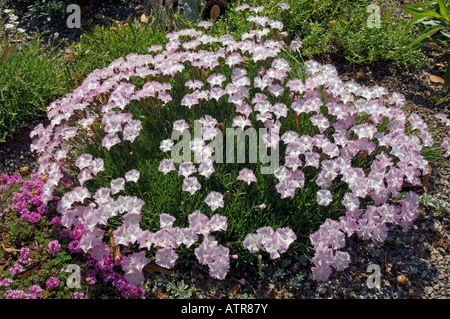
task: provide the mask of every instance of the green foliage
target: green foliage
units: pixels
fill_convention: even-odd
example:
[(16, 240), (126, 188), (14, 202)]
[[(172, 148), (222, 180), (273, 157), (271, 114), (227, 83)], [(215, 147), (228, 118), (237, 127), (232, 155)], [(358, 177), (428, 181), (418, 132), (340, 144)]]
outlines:
[(365, 6), (356, 6), (342, 14), (341, 19), (338, 19), (335, 25), (330, 31), (333, 35), (332, 38), (337, 47), (343, 49), (347, 60), (360, 64), (368, 63), (376, 61), (384, 61), (391, 62), (397, 65), (413, 63), (419, 64), (418, 53), (406, 45), (412, 40), (409, 34), (405, 28), (407, 23), (403, 20), (393, 18), (392, 13), (381, 15), (379, 27), (373, 27), (367, 23), (367, 15)]
[(28, 11), (24, 15), (25, 18), (30, 20), (32, 24), (36, 24), (41, 18), (45, 18), (48, 22), (55, 18), (64, 19), (68, 13), (66, 11), (68, 6), (71, 4), (75, 4), (80, 1), (74, 0), (67, 1), (57, 0), (38, 0), (28, 7)]
[[(350, 61), (361, 64), (384, 60), (398, 65), (405, 64), (421, 64), (416, 51), (406, 47), (412, 40), (411, 36), (405, 29), (407, 24), (404, 20), (395, 18), (391, 13), (381, 15), (381, 23), (380, 28), (370, 28), (367, 23), (372, 13), (367, 11), (369, 2), (361, 0), (323, 0), (319, 1), (301, 0), (285, 0), (290, 5), (290, 9), (283, 12), (282, 18), (285, 28), (288, 32), (287, 43), (298, 36), (303, 42), (302, 55), (307, 59), (315, 59), (323, 54), (335, 51), (343, 55)], [(238, 37), (246, 30), (251, 23), (243, 20), (241, 12), (230, 10), (213, 26), (218, 34), (223, 34), (226, 29), (234, 33)], [(265, 5), (264, 14), (272, 18), (278, 18), (280, 11), (277, 0), (264, 1), (258, 0), (244, 1), (254, 6)], [(245, 2), (239, 0), (234, 2), (236, 6)]]
[[(432, 42), (442, 46), (446, 55), (449, 55), (450, 23), (450, 5), (448, 0), (435, 0), (420, 3), (416, 3), (402, 7), (407, 12), (415, 16), (408, 24), (408, 29), (417, 24), (424, 26), (424, 31), (422, 27), (422, 33), (413, 41), (408, 45), (410, 46), (419, 47)], [(444, 77), (444, 91), (450, 86), (450, 63), (446, 69)], [(440, 104), (447, 100), (450, 96), (449, 92), (445, 97), (440, 100), (436, 105)]]
[(171, 275), (166, 275), (163, 273), (156, 276), (154, 282), (154, 289), (161, 289), (169, 294), (170, 299), (186, 299), (193, 298), (193, 294), (195, 293), (196, 289), (194, 285), (189, 284), (184, 281), (187, 280), (186, 274), (177, 271), (173, 271)]
[(84, 34), (80, 41), (70, 47), (75, 51), (74, 55), (75, 57), (73, 61), (67, 62), (65, 69), (70, 79), (77, 79), (76, 84), (88, 74), (94, 70), (105, 67), (118, 58), (133, 53), (144, 54), (148, 53), (148, 47), (155, 44), (165, 44), (167, 41), (164, 30), (152, 25), (143, 26), (140, 22), (130, 22), (122, 26), (98, 26), (94, 28), (88, 33)]
[(48, 104), (62, 94), (66, 92), (65, 87), (66, 79), (63, 70), (61, 59), (55, 56), (46, 55), (40, 45), (39, 38), (32, 43), (25, 46), (19, 51), (6, 59), (0, 63), (0, 142), (4, 141), (6, 137), (11, 136), (15, 132), (17, 128), (24, 127), (27, 123), (35, 118), (45, 114), (45, 110)]
[(446, 213), (447, 207), (447, 203), (444, 201), (440, 199), (426, 193), (424, 193), (419, 196), (419, 200), (425, 207), (429, 209), (433, 209), (436, 214), (442, 216)]

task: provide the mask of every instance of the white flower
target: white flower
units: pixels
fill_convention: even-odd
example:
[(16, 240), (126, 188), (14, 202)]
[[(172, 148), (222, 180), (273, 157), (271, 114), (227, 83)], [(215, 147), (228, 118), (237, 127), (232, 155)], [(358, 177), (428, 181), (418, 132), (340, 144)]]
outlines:
[(12, 13), (10, 14), (9, 15), (9, 19), (12, 21), (16, 21), (18, 18), (18, 16)]
[(21, 33), (25, 33), (26, 30), (22, 28), (18, 28), (17, 31)]
[(3, 12), (7, 14), (12, 13), (13, 10), (11, 9), (4, 9)]
[(12, 29), (16, 26), (14, 24), (8, 23), (9, 24), (5, 24), (5, 28), (8, 29)]

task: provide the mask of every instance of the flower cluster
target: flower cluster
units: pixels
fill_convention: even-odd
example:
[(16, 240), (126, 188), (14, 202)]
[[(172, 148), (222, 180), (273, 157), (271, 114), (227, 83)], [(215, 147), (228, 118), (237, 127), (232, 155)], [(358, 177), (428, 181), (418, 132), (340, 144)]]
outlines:
[(248, 249), (251, 253), (255, 253), (259, 251), (264, 246), (265, 251), (269, 253), (271, 259), (275, 259), (280, 257), (280, 254), (286, 252), (292, 242), (294, 242), (297, 238), (294, 232), (288, 227), (278, 228), (275, 232), (272, 227), (269, 226), (258, 229), (255, 233), (251, 233), (246, 236), (243, 242), (244, 247)]
[(59, 279), (56, 278), (56, 277), (53, 277), (49, 278), (46, 282), (46, 287), (48, 287), (50, 289), (54, 289), (58, 287), (60, 283)]
[(42, 200), (41, 196), (44, 183), (40, 178), (38, 174), (33, 173), (30, 180), (25, 180), (25, 181), (16, 175), (9, 177), (5, 175), (0, 176), (1, 187), (4, 188), (11, 185), (22, 184), (20, 191), (14, 193), (14, 195), (12, 199), (14, 203), (14, 208), (20, 215), (20, 220), (24, 220), (32, 223), (36, 223), (41, 219), (43, 215), (47, 213), (48, 209), (47, 205)]
[(58, 240), (54, 240), (50, 242), (49, 242), (47, 246), (48, 248), (48, 253), (51, 255), (58, 253), (61, 249), (61, 245), (59, 244)]
[[(448, 118), (448, 116), (442, 113), (439, 113), (434, 116), (447, 127), (450, 127), (450, 118)], [(450, 156), (450, 137), (445, 137), (447, 138), (444, 138), (441, 145), (445, 150), (447, 156)], [(450, 130), (449, 129), (448, 134), (450, 134)]]
[(20, 258), (18, 260), (19, 263), (23, 265), (27, 265), (31, 260), (30, 255), (29, 248), (25, 247), (20, 249)]
[(28, 293), (22, 290), (9, 290), (4, 293), (3, 298), (4, 299), (39, 299), (42, 295), (42, 289), (38, 285), (34, 285), (29, 288)]
[(12, 9), (4, 9), (3, 11), (8, 17), (7, 21), (8, 22), (4, 21), (5, 22), (4, 26), (6, 30), (10, 31), (15, 30), (20, 33), (25, 33), (25, 30), (22, 28), (17, 28), (18, 22), (19, 24), (18, 17), (14, 12)]
[[(419, 186), (421, 174), (428, 173), (429, 165), (421, 154), (422, 149), (434, 144), (425, 122), (414, 113), (407, 117), (402, 110), (405, 100), (402, 94), (395, 92), (391, 94), (383, 87), (365, 87), (353, 82), (343, 82), (334, 67), (313, 61), (305, 62), (307, 79), (289, 78), (291, 68), (288, 61), (278, 56), (287, 48), (283, 40), (283, 23), (262, 15), (263, 7), (252, 7), (245, 4), (236, 8), (254, 28), (237, 40), (230, 35), (215, 37), (206, 33), (211, 23), (203, 22), (195, 28), (181, 30), (167, 34), (167, 44), (149, 47), (148, 54), (131, 54), (91, 73), (76, 90), (48, 106), (49, 126), (38, 125), (30, 135), (35, 138), (30, 150), (40, 152), (38, 173), (49, 176), (44, 185), (39, 185), (41, 202), (36, 199), (38, 208), (53, 200), (58, 200), (59, 223), (68, 229), (63, 235), (72, 238), (70, 250), (89, 254), (100, 270), (109, 272), (113, 261), (105, 262), (112, 254), (111, 244), (127, 250), (119, 264), (124, 273), (124, 278), (114, 272), (109, 281), (118, 286), (125, 280), (134, 287), (144, 281), (143, 269), (148, 261), (146, 252), (156, 247), (156, 264), (171, 269), (179, 257), (175, 250), (181, 245), (192, 247), (199, 262), (208, 266), (212, 277), (223, 279), (229, 269), (230, 251), (216, 241), (209, 233), (227, 230), (227, 217), (216, 214), (209, 218), (198, 210), (189, 215), (189, 228), (174, 227), (175, 217), (164, 213), (160, 214), (160, 228), (157, 232), (141, 229), (142, 209), (146, 203), (140, 198), (128, 193), (130, 183), (137, 183), (141, 173), (136, 168), (119, 177), (100, 173), (106, 171), (103, 159), (86, 153), (78, 154), (77, 148), (91, 142), (101, 150), (112, 151), (121, 143), (128, 144), (137, 141), (143, 126), (139, 120), (134, 118), (127, 107), (134, 101), (144, 108), (169, 106), (175, 95), (170, 79), (179, 79), (186, 92), (178, 103), (188, 111), (208, 103), (231, 106), (235, 112), (231, 117), (232, 126), (241, 130), (254, 125), (262, 125), (269, 131), (261, 138), (267, 149), (274, 149), (284, 145), (283, 164), (273, 174), (276, 181), (275, 188), (282, 200), (294, 198), (311, 178), (315, 184), (316, 203), (327, 207), (338, 200), (332, 192), (332, 185), (339, 183), (348, 190), (341, 203), (346, 215), (338, 222), (329, 220), (310, 238), (316, 250), (314, 273), (317, 279), (327, 278), (333, 266), (337, 270), (345, 269), (349, 261), (348, 255), (341, 251), (346, 236), (356, 233), (365, 239), (384, 240), (387, 223), (401, 224), (406, 229), (414, 220), (417, 210), (417, 199), (412, 192), (399, 208), (390, 201), (400, 194), (404, 181)], [(201, 136), (193, 139), (189, 145), (195, 159), (184, 160), (176, 167), (173, 159), (163, 159), (159, 164), (159, 171), (165, 175), (174, 170), (184, 178), (182, 190), (194, 196), (202, 187), (199, 179), (209, 179), (216, 171), (213, 161), (214, 149), (205, 143), (214, 139), (220, 130), (218, 120), (206, 114), (199, 119)], [(264, 247), (273, 259), (285, 251), (297, 237), (292, 229), (285, 227), (274, 230), (269, 226), (247, 235), (243, 245), (253, 253)], [(211, 189), (204, 200), (212, 211), (224, 207), (226, 195)], [(238, 180), (251, 186), (258, 181), (252, 170), (245, 169), (239, 172)], [(184, 118), (173, 122), (173, 132), (183, 135), (191, 127)], [(161, 152), (172, 152), (176, 146), (173, 139), (160, 141)], [(284, 120), (291, 116), (297, 124), (296, 129), (282, 131)], [(355, 167), (355, 162), (369, 156), (374, 159), (369, 168)], [(100, 178), (105, 182), (96, 190), (89, 189), (84, 183)], [(188, 67), (191, 79), (183, 83), (179, 76)], [(123, 223), (113, 230), (108, 221), (118, 218)], [(249, 64), (260, 69), (253, 78), (247, 70)], [(229, 77), (219, 72), (219, 66), (231, 69)], [(33, 219), (24, 206), (20, 206), (26, 219)], [(291, 49), (298, 49), (302, 44), (297, 40)], [(132, 84), (135, 78), (142, 80), (143, 85)], [(280, 4), (281, 11), (288, 9), (288, 5)], [(308, 175), (304, 172), (312, 170), (317, 174)], [(139, 252), (130, 248), (139, 245)], [(195, 78), (195, 73), (207, 75)], [(448, 150), (448, 140), (442, 144)], [(60, 198), (57, 191), (64, 192)], [(26, 192), (26, 201), (31, 201)]]
[(350, 261), (350, 257), (348, 253), (341, 250), (345, 247), (346, 239), (354, 234), (365, 240), (374, 240), (382, 243), (387, 237), (389, 224), (398, 225), (402, 226), (405, 233), (419, 213), (417, 194), (413, 192), (409, 192), (407, 198), (401, 201), (401, 205), (396, 205), (385, 203), (379, 206), (373, 205), (368, 205), (365, 211), (359, 209), (359, 206), (349, 204), (349, 207), (353, 206), (353, 208), (347, 210), (346, 215), (341, 217), (339, 221), (328, 219), (320, 226), (319, 230), (314, 233), (310, 236), (315, 252), (313, 259), (315, 265), (312, 269), (315, 279), (322, 281), (327, 280), (332, 271), (331, 266), (338, 271), (342, 271), (348, 267)]

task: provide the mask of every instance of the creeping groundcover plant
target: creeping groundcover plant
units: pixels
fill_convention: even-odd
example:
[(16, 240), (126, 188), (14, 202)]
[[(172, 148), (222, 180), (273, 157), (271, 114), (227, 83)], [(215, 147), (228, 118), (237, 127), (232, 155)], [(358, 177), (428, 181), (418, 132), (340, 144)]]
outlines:
[[(429, 165), (422, 153), (434, 144), (425, 122), (417, 115), (406, 116), (402, 109), (406, 99), (398, 92), (391, 93), (382, 87), (365, 87), (353, 82), (342, 82), (334, 67), (313, 61), (290, 63), (293, 54), (284, 41), (283, 23), (263, 15), (264, 7), (251, 7), (245, 4), (238, 7), (249, 30), (237, 39), (230, 35), (214, 36), (211, 22), (201, 21), (196, 28), (181, 30), (167, 34), (167, 42), (151, 46), (146, 55), (131, 54), (91, 73), (76, 90), (48, 106), (49, 126), (38, 125), (32, 133), (32, 150), (40, 153), (38, 173), (46, 176), (42, 191), (43, 204), (56, 203), (61, 225), (78, 235), (74, 248), (100, 264), (115, 258), (129, 284), (137, 286), (144, 282), (143, 268), (150, 262), (169, 269), (181, 262), (200, 262), (216, 279), (224, 279), (233, 266), (253, 263), (261, 254), (275, 260), (287, 252), (303, 254), (310, 248), (314, 249), (312, 273), (317, 280), (326, 280), (333, 270), (342, 271), (348, 267), (351, 259), (345, 249), (346, 238), (352, 236), (381, 241), (386, 238), (389, 224), (400, 225), (406, 231), (418, 214), (417, 196), (414, 192), (401, 193), (404, 182), (420, 186), (421, 176), (428, 173)], [(280, 4), (278, 11), (288, 9), (288, 5)]]

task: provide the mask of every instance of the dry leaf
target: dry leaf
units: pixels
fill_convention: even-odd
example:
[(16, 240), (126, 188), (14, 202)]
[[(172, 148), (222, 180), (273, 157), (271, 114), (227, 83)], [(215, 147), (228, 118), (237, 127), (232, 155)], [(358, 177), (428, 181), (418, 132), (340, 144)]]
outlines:
[(429, 180), (431, 175), (431, 172), (432, 170), (430, 165), (429, 171), (425, 176), (424, 174), (422, 181), (423, 189), (425, 193), (428, 193), (429, 184)]
[(92, 8), (92, 5), (85, 5), (87, 6), (83, 6), (80, 11), (81, 14), (83, 14), (91, 10), (92, 10), (93, 6)]
[(29, 173), (29, 169), (28, 166), (25, 166), (20, 168), (20, 173), (23, 174), (27, 174)]
[(145, 14), (146, 13), (143, 13), (140, 18), (140, 21), (143, 23), (148, 23), (149, 19), (148, 18)]
[(6, 49), (5, 50), (0, 58), (0, 62), (2, 62), (13, 55), (17, 52), (17, 47), (15, 45), (11, 45)]
[(360, 156), (362, 160), (363, 160), (367, 159), (368, 155), (368, 152), (364, 150), (363, 153), (362, 151)]
[(155, 293), (156, 298), (159, 299), (169, 299), (170, 295), (169, 297), (169, 294), (165, 293), (158, 289)]
[(105, 16), (101, 14), (97, 14), (96, 13), (95, 18), (99, 20), (105, 24), (108, 25), (110, 23), (115, 23), (119, 24), (119, 21), (113, 19)]
[(239, 283), (236, 284), (230, 289), (228, 293), (229, 297), (232, 297), (236, 295), (236, 294), (240, 294), (242, 290), (242, 285)]
[(407, 283), (408, 279), (402, 274), (398, 276), (397, 277), (397, 282), (401, 284)]
[(2, 247), (5, 252), (10, 253), (15, 252), (19, 252), (20, 250), (12, 248), (6, 248), (4, 243), (2, 243)]
[(213, 19), (211, 20), (216, 21), (218, 18), (220, 14), (220, 7), (218, 5), (214, 5), (211, 9), (210, 14), (210, 19)]
[(430, 77), (430, 81), (433, 83), (437, 84), (441, 83), (442, 84), (445, 82), (443, 78), (439, 77), (440, 76), (431, 75)]
[(113, 233), (113, 229), (110, 228), (108, 231), (113, 236), (110, 236), (110, 241), (111, 249), (110, 253), (112, 257), (113, 256), (115, 260), (119, 260), (121, 258), (120, 247), (120, 246), (115, 244), (114, 239)]
[(160, 272), (164, 273), (168, 275), (170, 275), (172, 274), (172, 270), (169, 270), (165, 268), (159, 266), (150, 262), (142, 269), (148, 272)]
[(21, 277), (21, 280), (23, 280), (29, 277), (30, 276), (34, 273), (39, 272), (40, 270), (41, 263), (39, 264), (35, 267), (34, 268), (23, 273)]
[(328, 22), (329, 27), (334, 27), (336, 24), (336, 20), (332, 20)]

